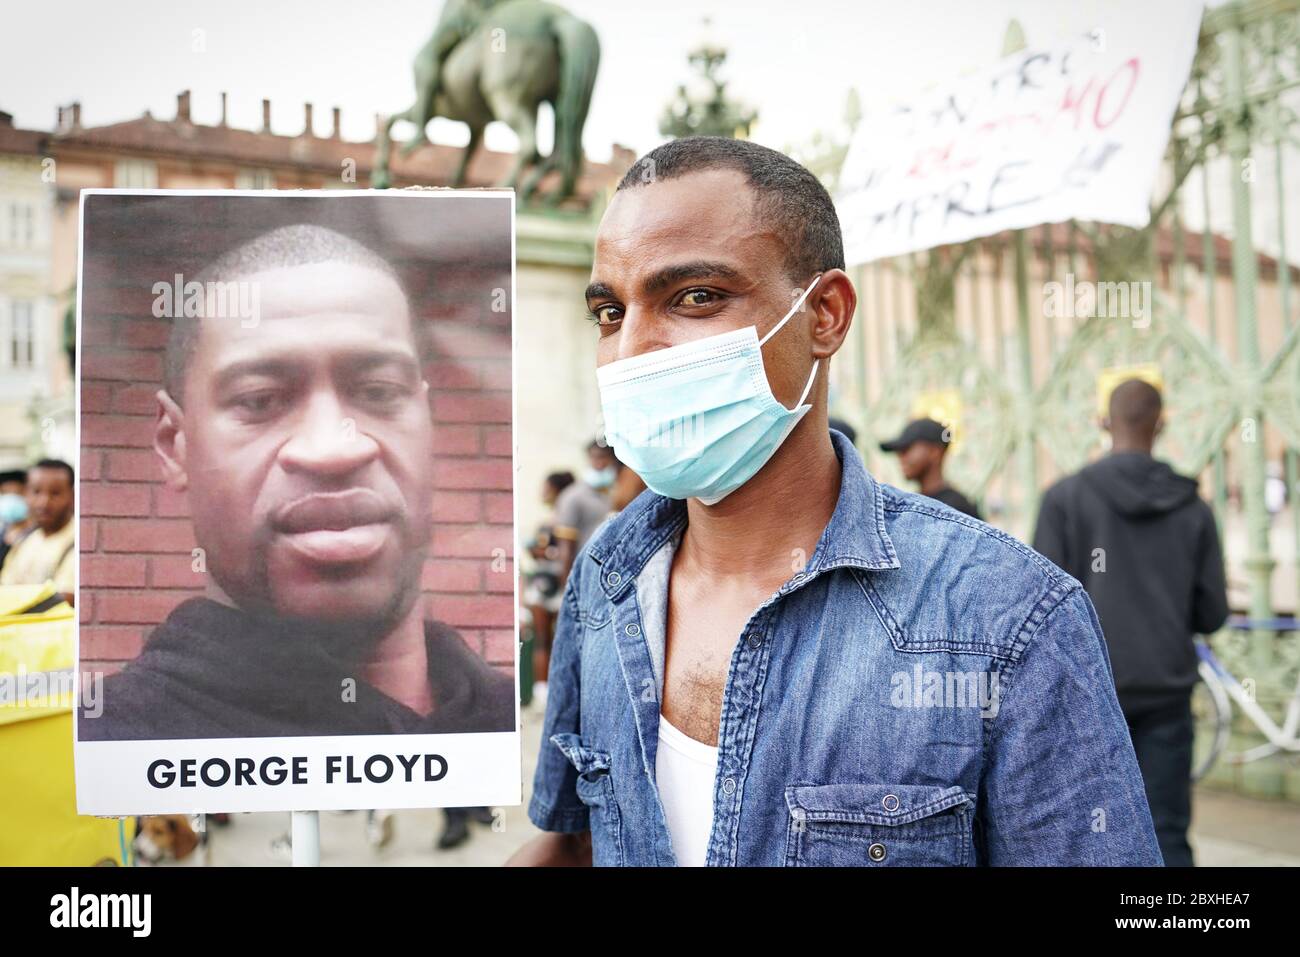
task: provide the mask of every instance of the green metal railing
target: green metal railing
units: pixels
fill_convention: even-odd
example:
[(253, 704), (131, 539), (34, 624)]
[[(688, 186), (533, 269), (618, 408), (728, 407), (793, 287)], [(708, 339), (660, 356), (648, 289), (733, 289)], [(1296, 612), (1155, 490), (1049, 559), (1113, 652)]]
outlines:
[[(1156, 451), (1184, 473), (1205, 477), (1231, 568), (1241, 573), (1233, 589), (1250, 619), (1261, 621), (1296, 612), (1300, 596), (1300, 330), (1293, 249), (1300, 238), (1286, 232), (1300, 222), (1300, 198), (1288, 191), (1288, 173), (1300, 167), (1300, 0), (1241, 0), (1206, 12), (1191, 77), (1174, 118), (1163, 182), (1148, 228), (1137, 230), (1082, 222), (1039, 227), (856, 267), (862, 313), (832, 378), (835, 410), (861, 428), (867, 461), (886, 481), (898, 481), (897, 465), (871, 441), (896, 431), (927, 395), (958, 410), (950, 475), (980, 502), (990, 520), (1024, 539), (1031, 535), (1040, 489), (1102, 451), (1096, 399), (1102, 371), (1149, 363), (1160, 371), (1168, 421)], [(1300, 670), (1300, 639), (1262, 629), (1214, 640), (1238, 676), (1254, 676), (1261, 706), (1279, 709)], [(1066, 281), (1149, 282), (1154, 299), (1146, 324), (1099, 316), (1066, 318), (1045, 314), (1045, 283)], [(1269, 456), (1282, 463), (1289, 491), (1292, 547), (1286, 602), (1275, 602), (1271, 520), (1265, 499)], [(1300, 767), (1293, 758), (1260, 763), (1240, 785), (1257, 793), (1300, 795)]]

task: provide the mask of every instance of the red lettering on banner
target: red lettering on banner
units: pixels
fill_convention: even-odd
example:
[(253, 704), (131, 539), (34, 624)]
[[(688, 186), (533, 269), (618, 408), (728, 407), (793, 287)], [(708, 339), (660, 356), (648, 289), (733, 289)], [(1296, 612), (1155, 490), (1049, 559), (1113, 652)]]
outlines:
[[(1098, 129), (1104, 129), (1113, 123), (1122, 114), (1130, 99), (1135, 88), (1140, 69), (1138, 58), (1134, 57), (1122, 64), (1112, 76), (1107, 80), (1098, 93), (1093, 115), (1094, 126)], [(1103, 104), (1111, 84), (1124, 71), (1129, 72), (1129, 84), (1124, 93), (1123, 99), (1107, 121), (1103, 122), (1101, 118)]]
[(1083, 118), (1083, 112), (1084, 104), (1091, 92), (1095, 78), (1090, 77), (1082, 90), (1076, 93), (1076, 88), (1068, 85), (1063, 95), (1060, 109), (1062, 114), (1072, 114), (1076, 131), (1080, 128)]

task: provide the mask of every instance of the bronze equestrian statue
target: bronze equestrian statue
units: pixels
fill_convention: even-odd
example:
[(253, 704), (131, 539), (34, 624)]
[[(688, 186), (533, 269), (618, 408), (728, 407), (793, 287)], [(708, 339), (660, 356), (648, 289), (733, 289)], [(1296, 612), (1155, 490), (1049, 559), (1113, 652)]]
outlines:
[[(583, 160), (581, 140), (601, 53), (594, 28), (556, 5), (538, 0), (447, 0), (433, 34), (413, 62), (417, 101), (407, 110), (389, 117), (379, 131), (372, 186), (390, 186), (389, 163), (392, 126), (401, 119), (415, 124), (418, 133), (403, 147), (402, 156), (427, 143), (426, 126), (435, 115), (466, 123), (471, 133), (451, 185), (463, 186), (470, 160), (479, 146), (484, 128), (493, 120), (502, 120), (514, 130), (521, 144), (513, 167), (502, 185), (516, 188), (525, 202), (534, 195), (541, 177), (558, 168), (562, 184), (545, 201), (552, 206), (573, 195)], [(540, 103), (550, 102), (555, 116), (554, 148), (544, 160), (536, 148), (536, 122)], [(520, 185), (527, 166), (535, 167)]]

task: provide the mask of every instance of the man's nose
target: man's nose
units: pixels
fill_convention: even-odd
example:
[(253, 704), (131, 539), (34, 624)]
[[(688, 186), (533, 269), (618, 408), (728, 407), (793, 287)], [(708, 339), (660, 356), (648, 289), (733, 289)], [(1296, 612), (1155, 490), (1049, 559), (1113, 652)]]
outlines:
[(666, 339), (662, 322), (655, 322), (653, 316), (646, 310), (636, 307), (628, 307), (620, 326), (617, 345), (618, 350), (616, 359), (621, 360), (670, 347), (673, 343)]
[(331, 391), (313, 396), (302, 417), (295, 423), (293, 435), (280, 449), (279, 460), (284, 470), (335, 476), (349, 474), (377, 458), (379, 448), (375, 440), (363, 432), (354, 418), (350, 417)]

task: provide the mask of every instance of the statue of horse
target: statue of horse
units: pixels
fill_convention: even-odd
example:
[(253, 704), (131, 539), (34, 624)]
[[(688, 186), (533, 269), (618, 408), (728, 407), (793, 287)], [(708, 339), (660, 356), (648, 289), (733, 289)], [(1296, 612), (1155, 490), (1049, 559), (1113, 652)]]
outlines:
[[(507, 123), (519, 138), (519, 150), (510, 173), (500, 185), (516, 188), (525, 202), (535, 193), (540, 179), (552, 170), (559, 169), (562, 183), (545, 201), (552, 206), (573, 194), (583, 160), (581, 140), (599, 62), (599, 41), (592, 26), (545, 0), (447, 0), (433, 34), (413, 61), (417, 99), (411, 107), (388, 118), (379, 131), (373, 185), (384, 188), (390, 184), (389, 163), (392, 125), (403, 119), (416, 125), (417, 133), (403, 148), (403, 156), (427, 143), (426, 126), (435, 115), (467, 124), (470, 136), (451, 185), (463, 185), (470, 160), (479, 146), (484, 128), (494, 119)], [(555, 116), (554, 148), (546, 159), (537, 150), (536, 125), (540, 103), (550, 102)], [(528, 166), (534, 167), (527, 179), (520, 183)]]

